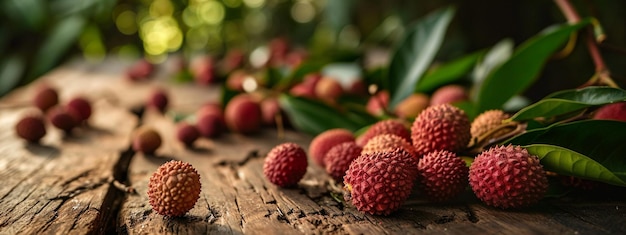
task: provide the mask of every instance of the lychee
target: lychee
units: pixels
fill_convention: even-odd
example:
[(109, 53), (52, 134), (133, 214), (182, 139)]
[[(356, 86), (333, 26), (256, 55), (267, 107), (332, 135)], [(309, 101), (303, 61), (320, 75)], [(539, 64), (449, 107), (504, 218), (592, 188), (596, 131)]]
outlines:
[(79, 122), (83, 122), (89, 119), (92, 113), (92, 107), (90, 102), (86, 99), (82, 97), (75, 97), (70, 100), (67, 105), (67, 109), (72, 113), (73, 113)]
[(367, 112), (374, 116), (380, 116), (386, 113), (386, 108), (388, 107), (390, 96), (389, 97), (389, 92), (385, 90), (383, 90), (370, 97), (367, 102), (366, 107)]
[(321, 74), (317, 73), (312, 73), (305, 75), (302, 82), (295, 85), (290, 89), (289, 93), (294, 96), (299, 97), (304, 97), (309, 98), (311, 99), (316, 98), (315, 89), (315, 88), (317, 84), (321, 78)]
[(358, 137), (356, 141), (358, 145), (363, 146), (372, 138), (379, 135), (384, 134), (392, 134), (400, 137), (404, 139), (409, 143), (411, 142), (411, 136), (410, 132), (402, 122), (398, 120), (392, 119), (385, 120), (379, 121), (374, 124), (364, 133)]
[(601, 107), (597, 110), (595, 112), (593, 116), (593, 119), (602, 120), (610, 120), (625, 121), (626, 123), (626, 102), (620, 102), (618, 103), (608, 104)]
[(467, 116), (463, 110), (449, 104), (443, 104), (435, 106), (431, 106), (423, 111), (414, 121), (411, 130), (412, 142), (418, 155), (423, 155), (436, 150), (447, 150), (453, 152), (459, 151), (466, 147), (470, 139), (470, 123)]
[(548, 188), (548, 182), (546, 174), (537, 156), (529, 154), (527, 150), (519, 146), (509, 145), (507, 146), (494, 146), (478, 155), (470, 167), (469, 174), (469, 183), (476, 196), (486, 204), (492, 206), (502, 208), (517, 208), (531, 205), (539, 201), (544, 195)]
[(352, 162), (344, 178), (344, 188), (347, 192), (344, 196), (346, 200), (352, 203), (359, 211), (374, 215), (388, 215), (398, 209), (409, 196), (417, 176), (417, 160), (411, 154), (400, 148), (385, 152), (377, 152), (361, 155)]
[(248, 73), (243, 70), (234, 70), (226, 79), (226, 84), (225, 84), (228, 89), (236, 91), (243, 91), (243, 84), (245, 79), (250, 76)]
[(198, 117), (196, 125), (199, 132), (201, 136), (208, 138), (212, 138), (217, 137), (223, 133), (226, 128), (224, 121), (222, 117), (215, 113), (205, 113)]
[(73, 128), (75, 128), (79, 123), (75, 116), (76, 116), (69, 112), (65, 106), (56, 106), (50, 110), (47, 115), (49, 120), (52, 124), (54, 126), (59, 129), (63, 130), (65, 133), (69, 134)]
[(353, 160), (360, 156), (362, 149), (362, 147), (358, 145), (354, 142), (344, 142), (333, 147), (325, 154), (324, 160), (326, 167), (326, 172), (338, 182), (342, 182), (343, 177), (348, 169), (350, 165)]
[(394, 112), (395, 115), (402, 119), (413, 119), (418, 116), (421, 112), (429, 106), (429, 98), (426, 94), (420, 93), (414, 93), (409, 96), (402, 101), (395, 107)]
[(215, 64), (214, 59), (209, 56), (200, 56), (192, 59), (190, 66), (190, 71), (193, 76), (196, 83), (200, 85), (208, 85), (217, 82), (217, 77), (215, 74)]
[(16, 134), (21, 138), (26, 140), (29, 142), (35, 143), (39, 142), (39, 140), (45, 136), (46, 132), (44, 121), (42, 117), (34, 115), (26, 116), (19, 120), (15, 127)]
[(226, 106), (225, 112), (225, 116), (224, 116), (227, 127), (232, 131), (244, 134), (250, 134), (260, 130), (262, 121), (262, 115), (260, 105), (252, 96), (245, 94), (239, 94), (231, 99)]
[(150, 127), (146, 126), (142, 126), (136, 130), (133, 136), (133, 141), (132, 145), (133, 149), (138, 152), (142, 152), (145, 154), (152, 154), (161, 146), (162, 142), (161, 136), (157, 131)]
[(432, 94), (430, 101), (430, 106), (434, 106), (447, 103), (452, 103), (467, 100), (468, 96), (467, 92), (464, 87), (454, 84), (446, 85), (439, 88)]
[(324, 159), (325, 155), (330, 149), (336, 145), (346, 142), (351, 142), (355, 141), (354, 135), (350, 131), (346, 129), (337, 128), (333, 129), (327, 130), (319, 134), (314, 138), (312, 140), (309, 147), (309, 154), (315, 163), (325, 168)]
[(403, 138), (396, 135), (390, 134), (382, 134), (374, 137), (367, 142), (363, 147), (362, 154), (377, 152), (383, 152), (392, 150), (397, 148), (401, 148), (410, 153), (413, 157), (417, 159), (421, 158), (421, 155), (417, 155), (414, 150), (412, 145)]
[(277, 99), (273, 97), (271, 97), (263, 100), (260, 104), (262, 112), (263, 120), (263, 124), (267, 125), (268, 126), (275, 126), (276, 124), (276, 117), (280, 115), (281, 115), (281, 111), (279, 103)]
[(455, 197), (461, 193), (466, 187), (468, 183), (468, 172), (469, 170), (464, 161), (454, 153), (444, 150), (427, 153), (418, 163), (418, 180), (421, 191), (432, 201), (446, 201)]
[(327, 102), (335, 102), (343, 93), (343, 89), (340, 83), (336, 79), (329, 77), (322, 77), (317, 83), (315, 87), (315, 95), (320, 99)]
[[(470, 130), (472, 138), (477, 138), (485, 134), (501, 125), (503, 121), (509, 118), (511, 116), (500, 110), (488, 110), (477, 116), (471, 124)], [(500, 130), (493, 134), (493, 136), (499, 136), (506, 133), (506, 130)]]
[(53, 88), (46, 85), (44, 85), (37, 90), (33, 101), (34, 105), (38, 108), (44, 113), (48, 110), (54, 106), (58, 104), (59, 100), (58, 94), (56, 90)]
[(150, 178), (148, 186), (148, 192), (149, 202), (155, 212), (162, 215), (175, 217), (183, 215), (193, 208), (200, 196), (201, 188), (200, 176), (194, 167), (188, 163), (180, 161), (169, 161), (162, 165), (154, 172)]
[(154, 70), (154, 65), (145, 59), (141, 59), (137, 61), (126, 71), (126, 75), (129, 80), (134, 81), (139, 81), (148, 79), (150, 77)]
[(169, 101), (168, 95), (167, 94), (165, 90), (161, 89), (155, 89), (150, 95), (147, 106), (155, 109), (162, 113), (166, 111)]
[(177, 131), (176, 135), (178, 140), (186, 146), (192, 146), (195, 141), (200, 137), (200, 133), (197, 127), (186, 122), (181, 122), (177, 127)]
[(288, 142), (275, 146), (267, 155), (264, 162), (263, 169), (264, 174), (267, 179), (274, 184), (281, 187), (288, 187), (296, 185), (302, 178), (306, 172), (307, 166), (308, 166), (306, 153), (300, 146), (294, 143)]

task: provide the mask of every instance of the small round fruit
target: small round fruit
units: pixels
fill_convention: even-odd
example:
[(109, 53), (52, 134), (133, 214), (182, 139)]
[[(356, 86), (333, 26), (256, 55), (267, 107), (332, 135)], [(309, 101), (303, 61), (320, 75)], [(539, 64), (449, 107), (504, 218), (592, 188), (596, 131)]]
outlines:
[(355, 140), (354, 136), (349, 130), (337, 128), (338, 129), (333, 129), (327, 130), (317, 135), (311, 142), (309, 148), (309, 154), (315, 163), (325, 168), (324, 159), (325, 155), (330, 149), (336, 145), (346, 142), (354, 142)]
[(495, 146), (483, 152), (477, 156), (470, 167), (469, 176), (469, 183), (476, 196), (486, 204), (492, 206), (502, 208), (518, 208), (528, 206), (537, 202), (543, 197), (548, 188), (548, 182), (546, 174), (537, 156), (529, 154), (527, 150), (517, 146), (510, 145), (506, 146)]
[(186, 146), (192, 146), (195, 141), (200, 137), (200, 133), (197, 127), (188, 123), (185, 122), (181, 123), (177, 126), (177, 139)]
[(322, 77), (317, 83), (315, 87), (315, 95), (322, 100), (329, 102), (333, 102), (339, 98), (343, 93), (343, 89), (340, 83), (335, 79), (328, 77)]
[(206, 113), (199, 117), (198, 116), (197, 125), (197, 129), (202, 137), (209, 138), (213, 138), (217, 137), (222, 134), (225, 129), (225, 125), (222, 118), (217, 115), (219, 114), (211, 113)]
[(149, 202), (155, 212), (162, 215), (174, 217), (182, 216), (194, 207), (200, 196), (201, 189), (200, 176), (194, 167), (188, 163), (180, 161), (169, 161), (159, 167), (152, 175), (149, 180), (148, 191)]
[(358, 145), (354, 142), (345, 142), (335, 146), (328, 151), (324, 158), (324, 160), (326, 167), (326, 172), (338, 182), (342, 182), (342, 180), (345, 174), (353, 160), (360, 156), (362, 149), (362, 147)]
[(50, 122), (57, 128), (62, 130), (66, 133), (70, 133), (79, 123), (75, 116), (77, 115), (71, 113), (66, 107), (58, 106), (53, 107), (55, 108), (50, 109), (47, 115)]
[(45, 113), (48, 110), (54, 106), (58, 104), (59, 100), (58, 94), (56, 90), (54, 88), (47, 86), (43, 85), (45, 86), (40, 87), (38, 91), (36, 93), (33, 102), (35, 106)]
[(601, 107), (597, 110), (595, 112), (593, 116), (593, 119), (600, 120), (613, 120), (622, 121), (626, 122), (626, 102), (620, 102), (618, 103), (608, 104)]
[(441, 87), (434, 92), (431, 97), (430, 102), (430, 106), (434, 106), (442, 104), (451, 103), (467, 100), (468, 98), (467, 92), (463, 86), (453, 84), (452, 85), (448, 85)]
[(272, 183), (281, 187), (288, 187), (296, 185), (306, 173), (306, 169), (308, 165), (305, 151), (297, 144), (288, 142), (275, 146), (267, 155), (264, 162), (263, 171), (266, 178)]
[(468, 172), (469, 170), (464, 161), (454, 153), (444, 150), (427, 153), (418, 163), (418, 181), (422, 192), (432, 201), (447, 201), (459, 195), (466, 187), (468, 183)]
[(69, 101), (67, 105), (67, 109), (71, 112), (75, 114), (75, 115), (79, 121), (79, 122), (83, 122), (89, 119), (92, 114), (92, 107), (89, 101), (86, 99), (82, 97), (75, 97)]
[(148, 103), (148, 107), (150, 107), (154, 108), (160, 112), (163, 113), (166, 111), (169, 101), (168, 95), (167, 95), (166, 91), (161, 89), (157, 89), (151, 94)]
[(420, 93), (412, 94), (399, 103), (394, 110), (394, 112), (399, 118), (406, 119), (413, 119), (418, 116), (421, 112), (429, 106), (429, 98), (426, 94)]
[(374, 116), (380, 116), (384, 114), (387, 107), (389, 103), (390, 96), (388, 91), (383, 90), (370, 97), (366, 105), (366, 108), (367, 112)]
[[(470, 130), (472, 138), (477, 138), (485, 134), (501, 125), (503, 121), (509, 118), (510, 116), (501, 110), (488, 110), (477, 116), (471, 124)], [(493, 136), (499, 136), (505, 134), (507, 130), (500, 130), (493, 134)]]
[(231, 99), (226, 106), (225, 113), (225, 121), (228, 128), (232, 131), (244, 134), (250, 134), (256, 132), (261, 129), (262, 119), (262, 115), (260, 106), (258, 102), (254, 100), (252, 96), (245, 94), (239, 94)]
[(376, 136), (383, 134), (392, 134), (400, 137), (404, 139), (409, 143), (411, 142), (411, 136), (410, 132), (402, 122), (398, 120), (392, 119), (388, 119), (386, 120), (378, 121), (370, 127), (367, 131), (357, 138), (357, 145), (363, 146), (371, 139)]
[(277, 99), (275, 98), (265, 98), (260, 104), (260, 105), (262, 112), (263, 120), (263, 124), (267, 125), (268, 126), (275, 126), (276, 124), (276, 117), (281, 114), (281, 111), (279, 103)]
[(392, 150), (397, 148), (401, 148), (410, 153), (417, 161), (422, 155), (417, 155), (414, 150), (412, 145), (403, 138), (396, 135), (390, 134), (382, 134), (374, 137), (367, 142), (363, 147), (361, 154), (366, 154), (376, 152), (384, 152)]
[(29, 116), (25, 116), (16, 124), (15, 129), (16, 133), (19, 137), (28, 141), (29, 142), (35, 143), (39, 142), (41, 138), (45, 137), (46, 131), (44, 121), (41, 116), (36, 116), (33, 115)]
[(162, 140), (160, 134), (149, 126), (144, 126), (137, 129), (134, 134), (133, 139), (133, 150), (147, 154), (152, 154), (162, 145)]
[(417, 176), (417, 160), (404, 150), (401, 148), (386, 152), (376, 152), (369, 154), (362, 154), (355, 160), (351, 164), (344, 178), (344, 188), (348, 192), (344, 196), (346, 200), (352, 203), (359, 211), (374, 215), (388, 215), (400, 208), (402, 204), (409, 196), (411, 192)]
[(423, 111), (414, 121), (411, 129), (412, 137), (412, 142), (418, 155), (423, 155), (438, 150), (447, 150), (452, 152), (456, 152), (465, 148), (471, 138), (470, 133), (470, 123), (467, 116), (463, 110), (449, 104), (443, 104), (435, 106), (431, 106)]
[(154, 65), (146, 60), (145, 59), (141, 59), (136, 62), (126, 71), (126, 75), (129, 80), (134, 81), (140, 81), (148, 79), (150, 77), (154, 70)]

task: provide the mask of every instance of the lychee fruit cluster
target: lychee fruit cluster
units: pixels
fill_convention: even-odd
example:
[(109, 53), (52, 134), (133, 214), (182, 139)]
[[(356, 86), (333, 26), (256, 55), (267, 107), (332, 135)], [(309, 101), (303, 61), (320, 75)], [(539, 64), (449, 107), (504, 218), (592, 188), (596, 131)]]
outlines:
[(162, 215), (174, 217), (182, 216), (194, 207), (200, 195), (201, 189), (200, 176), (194, 167), (188, 163), (180, 161), (169, 161), (159, 167), (152, 175), (149, 180), (148, 191), (149, 202), (155, 212)]

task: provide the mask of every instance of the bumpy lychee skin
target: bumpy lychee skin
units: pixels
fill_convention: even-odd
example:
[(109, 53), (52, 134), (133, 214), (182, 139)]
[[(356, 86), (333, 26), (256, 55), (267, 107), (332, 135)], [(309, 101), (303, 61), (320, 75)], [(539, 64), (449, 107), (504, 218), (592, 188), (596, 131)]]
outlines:
[(306, 169), (308, 165), (305, 151), (298, 144), (288, 142), (286, 143), (280, 144), (272, 149), (267, 155), (264, 162), (263, 169), (264, 174), (267, 179), (274, 184), (281, 187), (290, 187), (296, 185), (302, 178), (306, 172)]
[(605, 105), (597, 110), (596, 111), (593, 116), (593, 119), (602, 120), (613, 120), (622, 121), (626, 122), (626, 102), (619, 102), (621, 103), (616, 103)]
[(370, 214), (377, 215), (388, 215), (398, 209), (409, 196), (417, 176), (417, 160), (404, 150), (399, 148), (386, 152), (376, 152), (369, 154), (360, 155), (357, 159), (352, 162), (344, 178), (344, 188), (347, 192), (344, 196), (346, 200), (352, 203), (359, 211)]
[(467, 116), (464, 111), (449, 104), (440, 104), (442, 105), (432, 106), (423, 111), (414, 121), (411, 130), (412, 142), (418, 155), (423, 155), (436, 150), (447, 150), (452, 152), (456, 152), (466, 147), (470, 139), (470, 123)]
[(135, 132), (133, 136), (133, 142), (132, 144), (133, 150), (147, 154), (152, 154), (162, 145), (162, 140), (160, 134), (155, 130), (148, 126), (139, 127)]
[(337, 128), (338, 129), (331, 129), (323, 132), (317, 135), (311, 142), (309, 148), (309, 154), (315, 163), (325, 168), (324, 159), (325, 155), (330, 149), (336, 145), (346, 142), (354, 142), (355, 140), (354, 136), (349, 130)]
[(467, 100), (468, 98), (467, 92), (463, 86), (453, 84), (452, 85), (448, 85), (441, 87), (434, 92), (431, 97), (430, 101), (430, 105), (433, 106), (448, 103), (452, 103)]
[(54, 88), (47, 86), (43, 86), (39, 88), (39, 89), (36, 93), (33, 101), (34, 105), (38, 108), (43, 112), (45, 112), (54, 106), (58, 104), (59, 100), (58, 94), (56, 90)]
[[(471, 124), (470, 130), (472, 138), (476, 138), (496, 128), (501, 125), (503, 120), (507, 119), (511, 116), (501, 110), (488, 110), (477, 116)], [(502, 130), (492, 134), (495, 136), (499, 136), (507, 132), (506, 130)]]
[(546, 174), (537, 156), (531, 155), (524, 149), (519, 146), (508, 145), (510, 146), (495, 146), (483, 152), (477, 156), (470, 167), (469, 176), (469, 183), (476, 196), (486, 204), (492, 206), (502, 208), (518, 208), (528, 206), (537, 202), (543, 197), (548, 188), (548, 182)]
[(76, 97), (74, 98), (73, 98), (68, 102), (67, 107), (70, 112), (74, 113), (76, 118), (78, 118), (79, 122), (83, 122), (87, 120), (91, 117), (92, 111), (92, 107), (90, 102), (86, 99), (82, 97)]
[(41, 138), (45, 137), (46, 131), (44, 121), (41, 116), (29, 115), (31, 116), (26, 116), (21, 119), (18, 122), (15, 127), (16, 134), (21, 138), (27, 140), (28, 142), (35, 143), (39, 142)]
[(195, 141), (200, 137), (200, 133), (197, 127), (188, 123), (185, 122), (181, 123), (177, 126), (177, 131), (176, 136), (178, 140), (186, 146), (192, 146)]
[(337, 181), (341, 182), (345, 174), (353, 160), (360, 156), (362, 149), (362, 147), (358, 145), (354, 142), (345, 142), (335, 146), (328, 151), (324, 158), (324, 160), (326, 167), (326, 172)]
[(234, 97), (230, 100), (226, 106), (225, 113), (225, 121), (228, 128), (233, 131), (244, 134), (250, 134), (255, 132), (259, 130), (261, 126), (262, 122), (262, 114), (260, 106), (258, 102), (254, 100), (251, 96), (245, 94), (241, 94)]
[(158, 168), (152, 175), (149, 181), (148, 190), (149, 203), (158, 214), (174, 217), (182, 216), (192, 209), (199, 198), (201, 190), (200, 176), (194, 167), (188, 163), (180, 161), (169, 161)]
[(357, 145), (363, 146), (371, 139), (376, 136), (383, 134), (392, 134), (400, 137), (404, 139), (409, 143), (411, 142), (411, 136), (410, 132), (401, 121), (393, 119), (386, 119), (388, 120), (383, 120), (376, 123), (371, 126), (367, 131), (357, 138)]
[(408, 152), (417, 160), (422, 157), (421, 155), (417, 155), (414, 150), (413, 146), (403, 138), (396, 135), (390, 134), (382, 134), (377, 136), (376, 136), (368, 141), (363, 147), (361, 154), (366, 154), (376, 152), (383, 152), (392, 150), (397, 148), (401, 148)]
[(464, 161), (454, 153), (444, 150), (427, 153), (418, 163), (418, 180), (421, 191), (432, 201), (447, 201), (459, 195), (466, 187), (468, 183), (468, 172), (469, 170)]
[(59, 129), (63, 130), (64, 132), (69, 134), (72, 130), (74, 128), (79, 124), (78, 120), (76, 119), (76, 115), (73, 115), (66, 107), (60, 106), (56, 106), (50, 109), (47, 115), (49, 120), (52, 124), (54, 126)]

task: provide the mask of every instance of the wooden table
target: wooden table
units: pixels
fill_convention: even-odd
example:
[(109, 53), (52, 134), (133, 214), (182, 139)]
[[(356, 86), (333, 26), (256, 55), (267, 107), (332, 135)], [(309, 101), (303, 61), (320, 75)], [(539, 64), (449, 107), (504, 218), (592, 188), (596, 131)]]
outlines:
[[(312, 136), (288, 130), (283, 138), (279, 138), (276, 130), (268, 128), (255, 135), (228, 134), (213, 140), (201, 138), (193, 149), (186, 148), (174, 139), (175, 124), (171, 115), (161, 115), (149, 110), (140, 117), (133, 114), (132, 109), (144, 103), (147, 96), (155, 87), (165, 87), (171, 96), (171, 111), (180, 114), (192, 114), (202, 103), (219, 98), (219, 88), (171, 83), (165, 70), (159, 73), (158, 79), (141, 83), (128, 82), (123, 75), (128, 63), (111, 61), (95, 65), (80, 61), (74, 61), (52, 71), (33, 84), (14, 91), (0, 100), (0, 234), (82, 234), (86, 233), (171, 234), (387, 234), (443, 233), (462, 234), (626, 234), (626, 194), (623, 189), (610, 189), (585, 195), (575, 194), (559, 198), (546, 198), (535, 206), (521, 210), (500, 210), (486, 206), (476, 199), (469, 190), (460, 198), (452, 202), (440, 204), (431, 203), (414, 196), (397, 212), (387, 217), (366, 215), (341, 202), (339, 188), (320, 167), (311, 163), (305, 176), (296, 188), (286, 189), (276, 187), (264, 179), (262, 168), (264, 156), (276, 144), (291, 140), (307, 148)], [(26, 143), (15, 136), (14, 125), (21, 116), (33, 110), (31, 101), (36, 85), (47, 83), (57, 88), (63, 101), (77, 95), (83, 95), (92, 100), (95, 111), (88, 127), (80, 127), (68, 138), (50, 125), (41, 145)], [(149, 177), (160, 165), (172, 158), (190, 163), (200, 172), (202, 185), (201, 197), (193, 209), (182, 218), (167, 218), (152, 211), (146, 194)], [(145, 156), (130, 149), (130, 134), (138, 125), (151, 125), (161, 133), (164, 143), (155, 156)]]

